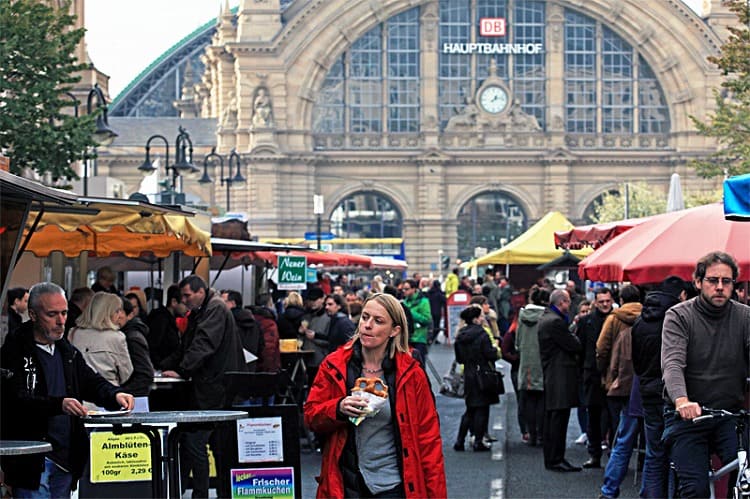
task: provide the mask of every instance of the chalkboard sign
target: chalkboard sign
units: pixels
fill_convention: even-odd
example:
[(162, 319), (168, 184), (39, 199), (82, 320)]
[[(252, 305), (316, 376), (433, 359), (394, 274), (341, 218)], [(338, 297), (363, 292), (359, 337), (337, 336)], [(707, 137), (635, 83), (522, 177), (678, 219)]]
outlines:
[(466, 291), (456, 291), (449, 296), (447, 300), (447, 337), (449, 342), (452, 342), (455, 338), (458, 332), (460, 320), (460, 314), (469, 304), (471, 296)]

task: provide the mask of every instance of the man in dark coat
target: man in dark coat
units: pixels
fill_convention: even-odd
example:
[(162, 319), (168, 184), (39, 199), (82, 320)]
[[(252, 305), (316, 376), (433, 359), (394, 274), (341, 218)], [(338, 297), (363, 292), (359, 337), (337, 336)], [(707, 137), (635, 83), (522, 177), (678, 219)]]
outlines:
[(595, 290), (594, 310), (579, 321), (576, 333), (583, 349), (582, 362), (583, 378), (582, 382), (584, 395), (583, 400), (588, 412), (588, 424), (587, 431), (589, 460), (582, 465), (586, 468), (599, 468), (602, 452), (601, 444), (603, 432), (602, 423), (603, 411), (605, 415), (604, 421), (609, 421), (606, 394), (601, 381), (601, 373), (597, 367), (596, 354), (596, 343), (599, 337), (603, 325), (607, 317), (613, 311), (613, 299), (611, 289), (604, 287), (600, 287)]
[(148, 332), (148, 327), (137, 315), (138, 311), (128, 298), (122, 298), (124, 316), (118, 325), (125, 336), (129, 355), (133, 366), (133, 373), (120, 387), (137, 397), (148, 397), (153, 383), (154, 368), (150, 358), (147, 340)]
[(69, 331), (76, 326), (77, 319), (82, 315), (89, 305), (95, 293), (90, 287), (80, 287), (73, 290), (68, 305), (68, 313), (65, 325), (65, 335), (66, 339)]
[(108, 382), (88, 366), (80, 352), (63, 338), (67, 307), (64, 291), (58, 285), (47, 282), (34, 285), (29, 292), (29, 320), (14, 333), (8, 336), (0, 352), (0, 364), (13, 375), (2, 380), (1, 435), (2, 440), (20, 440), (43, 441), (51, 443), (52, 451), (44, 454), (4, 457), (2, 463), (6, 482), (13, 487), (16, 497), (69, 497), (71, 489), (82, 473), (88, 456), (88, 438), (81, 418), (88, 412), (81, 400), (87, 400), (111, 410), (122, 408), (130, 410), (134, 405), (134, 397)]
[(543, 441), (545, 467), (550, 470), (561, 472), (581, 471), (580, 467), (571, 465), (565, 458), (566, 434), (571, 409), (579, 404), (578, 387), (578, 365), (577, 356), (581, 351), (581, 345), (577, 337), (569, 332), (567, 315), (570, 307), (570, 298), (565, 290), (554, 290), (550, 296), (550, 305), (544, 312), (539, 322), (539, 343), (544, 379), (545, 409), (544, 434)]
[(664, 407), (663, 394), (664, 385), (662, 380), (661, 359), (662, 328), (666, 311), (681, 301), (685, 301), (687, 283), (677, 276), (670, 276), (663, 281), (658, 289), (647, 294), (641, 315), (631, 329), (632, 353), (634, 372), (639, 378), (641, 396), (644, 415), (644, 427), (646, 439), (646, 451), (644, 463), (642, 487), (640, 493), (640, 497), (667, 497), (667, 479), (668, 461), (662, 438), (664, 427), (663, 411)]
[(176, 321), (176, 317), (183, 317), (186, 313), (185, 305), (181, 301), (180, 288), (174, 283), (167, 290), (167, 296), (166, 305), (158, 307), (150, 312), (146, 321), (149, 331), (147, 338), (152, 363), (156, 369), (164, 369), (162, 361), (177, 351), (180, 344), (180, 335)]
[[(191, 396), (188, 405), (192, 410), (221, 409), (229, 402), (225, 398), (224, 374), (229, 371), (245, 371), (242, 347), (233, 316), (218, 293), (209, 288), (201, 276), (191, 275), (180, 280), (179, 287), (183, 302), (190, 310), (188, 326), (178, 351), (163, 361), (163, 376), (192, 379)], [(209, 479), (209, 465), (206, 447), (212, 434), (211, 430), (200, 429), (185, 433), (183, 444), (189, 459), (193, 474), (193, 497), (208, 497)], [(216, 445), (223, 438), (217, 435), (212, 442), (212, 447), (218, 468), (224, 477), (223, 445)], [(219, 497), (227, 497), (219, 490)], [(225, 485), (225, 480), (220, 482), (220, 487)], [(187, 473), (187, 466), (182, 471)]]
[(27, 307), (29, 295), (28, 290), (22, 287), (10, 288), (7, 293), (8, 309), (8, 333), (12, 333), (19, 329), (23, 323), (23, 316), (27, 311)]
[[(242, 345), (248, 372), (255, 372), (258, 364), (257, 360), (260, 359), (264, 344), (264, 342), (260, 327), (250, 310), (243, 308), (243, 299), (241, 293), (235, 290), (222, 290), (221, 296), (234, 317)], [(247, 354), (252, 354), (256, 359), (247, 360), (253, 358)]]

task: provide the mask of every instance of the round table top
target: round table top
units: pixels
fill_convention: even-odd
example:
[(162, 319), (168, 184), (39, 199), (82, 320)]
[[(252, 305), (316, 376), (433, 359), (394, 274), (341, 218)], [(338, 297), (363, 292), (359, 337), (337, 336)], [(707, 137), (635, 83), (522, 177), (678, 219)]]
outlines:
[(104, 415), (98, 416), (88, 416), (82, 419), (87, 423), (98, 424), (133, 424), (137, 423), (148, 424), (196, 423), (205, 422), (216, 422), (236, 420), (248, 417), (248, 413), (244, 411), (216, 410), (189, 410), (185, 411), (161, 411), (137, 413)]
[(186, 379), (182, 378), (176, 378), (160, 376), (154, 376), (153, 378), (153, 382), (156, 383), (183, 383), (187, 381)]
[(52, 450), (52, 447), (50, 443), (39, 441), (2, 440), (0, 443), (0, 455), (6, 456), (7, 455), (18, 455), (42, 453), (48, 452)]

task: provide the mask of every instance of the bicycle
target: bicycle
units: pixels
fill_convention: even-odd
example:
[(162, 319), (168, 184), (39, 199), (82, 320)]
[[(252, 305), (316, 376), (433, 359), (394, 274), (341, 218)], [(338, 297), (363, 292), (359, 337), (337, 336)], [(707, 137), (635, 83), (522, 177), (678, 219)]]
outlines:
[[(745, 430), (748, 426), (748, 418), (750, 418), (750, 412), (742, 410), (735, 413), (726, 410), (701, 407), (702, 414), (691, 421), (695, 423), (717, 417), (728, 417), (734, 419), (737, 438), (737, 457), (717, 470), (709, 469), (709, 480), (710, 498), (715, 499), (715, 482), (733, 471), (737, 471), (737, 477), (732, 492), (733, 499), (750, 498), (750, 465), (747, 450), (745, 446)], [(673, 465), (670, 466), (674, 479), (673, 490), (677, 492), (677, 478)]]

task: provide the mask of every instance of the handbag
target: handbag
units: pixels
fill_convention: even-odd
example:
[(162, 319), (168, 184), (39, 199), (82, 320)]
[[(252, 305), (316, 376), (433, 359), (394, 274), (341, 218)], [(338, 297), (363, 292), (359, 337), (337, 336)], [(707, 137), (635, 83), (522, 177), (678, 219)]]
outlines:
[(440, 393), (446, 396), (458, 398), (464, 398), (465, 394), (464, 389), (464, 378), (463, 373), (457, 367), (458, 363), (454, 360), (448, 373), (443, 376), (443, 380), (440, 389)]
[(478, 387), (481, 393), (489, 396), (502, 395), (505, 393), (504, 380), (503, 374), (493, 368), (478, 366), (476, 375)]

